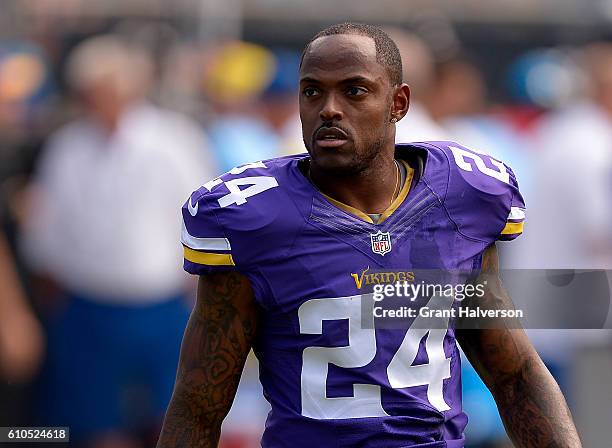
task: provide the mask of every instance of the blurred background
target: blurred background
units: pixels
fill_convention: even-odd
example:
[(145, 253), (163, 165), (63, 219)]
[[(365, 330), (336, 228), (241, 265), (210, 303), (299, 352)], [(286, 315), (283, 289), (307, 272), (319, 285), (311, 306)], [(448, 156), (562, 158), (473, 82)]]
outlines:
[[(413, 92), (411, 111), (398, 125), (397, 141), (449, 139), (502, 159), (515, 170), (529, 210), (524, 237), (501, 248), (506, 268), (609, 268), (612, 263), (612, 0), (438, 0), (333, 1), (285, 2), (273, 0), (1, 0), (0, 27), (0, 425), (70, 425), (73, 440), (87, 447), (153, 447), (172, 388), (180, 340), (194, 296), (194, 282), (181, 272), (179, 208), (189, 193), (206, 181), (238, 164), (304, 151), (297, 107), (297, 73), (302, 46), (314, 33), (333, 23), (349, 20), (383, 25), (401, 48), (405, 77)], [(587, 448), (609, 446), (607, 430), (612, 418), (612, 337), (604, 330), (532, 330), (531, 337), (566, 394)], [(255, 358), (250, 357), (231, 413), (223, 426), (222, 448), (258, 447), (268, 407), (261, 395)], [(471, 421), (466, 431), (470, 447), (510, 447), (491, 397), (466, 361), (464, 372), (464, 403)], [(588, 297), (575, 297), (579, 304), (588, 308)]]

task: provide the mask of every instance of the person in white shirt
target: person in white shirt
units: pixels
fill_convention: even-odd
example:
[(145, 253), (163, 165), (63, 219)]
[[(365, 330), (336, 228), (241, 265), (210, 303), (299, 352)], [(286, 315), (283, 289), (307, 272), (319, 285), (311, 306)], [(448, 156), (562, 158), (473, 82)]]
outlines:
[[(569, 104), (542, 120), (535, 133), (533, 144), (537, 157), (532, 170), (538, 174), (534, 179), (533, 197), (530, 201), (532, 213), (529, 234), (535, 237), (526, 239), (525, 259), (529, 268), (592, 270), (612, 268), (612, 214), (610, 206), (612, 195), (612, 43), (592, 43), (583, 48), (577, 61), (585, 73), (587, 95)], [(584, 446), (603, 446), (608, 443), (605, 432), (599, 430), (609, 422), (609, 415), (599, 410), (608, 408), (611, 389), (605, 375), (597, 377), (592, 362), (610, 363), (611, 324), (612, 310), (607, 310), (608, 320), (603, 329), (577, 330), (531, 330), (530, 336), (542, 354), (562, 373), (561, 382), (574, 386), (573, 399), (577, 410), (576, 415), (577, 422), (582, 428)], [(597, 299), (586, 292), (576, 297), (575, 309), (559, 301), (557, 296), (543, 298), (542, 304), (559, 303), (555, 308), (545, 308), (542, 313), (571, 312), (582, 315), (598, 306)], [(608, 271), (608, 280), (612, 291), (612, 280)]]
[[(612, 214), (609, 206), (612, 193), (612, 44), (606, 43), (589, 44), (582, 53), (580, 64), (587, 76), (589, 91), (585, 97), (568, 105), (542, 121), (535, 135), (534, 146), (539, 155), (536, 191), (533, 202), (536, 207), (532, 225), (537, 227), (542, 238), (533, 242), (533, 258), (537, 261), (538, 267), (583, 269), (612, 267)], [(561, 197), (564, 201), (553, 201), (551, 197)]]
[[(151, 79), (151, 64), (144, 53), (109, 35), (93, 38), (80, 44), (70, 55), (67, 72), (68, 82), (83, 104), (83, 115), (51, 136), (41, 158), (23, 244), (33, 269), (56, 282), (67, 302), (66, 307), (48, 322), (49, 353), (43, 376), (44, 388), (40, 413), (41, 424), (71, 426), (71, 439), (100, 447), (135, 446), (130, 433), (148, 425), (153, 427), (163, 415), (172, 390), (181, 337), (188, 317), (186, 295), (188, 284), (181, 270), (181, 246), (177, 243), (181, 228), (181, 217), (176, 212), (189, 192), (217, 174), (201, 129), (187, 118), (148, 103), (145, 98)], [(130, 394), (140, 394), (147, 391), (144, 399), (126, 402)]]

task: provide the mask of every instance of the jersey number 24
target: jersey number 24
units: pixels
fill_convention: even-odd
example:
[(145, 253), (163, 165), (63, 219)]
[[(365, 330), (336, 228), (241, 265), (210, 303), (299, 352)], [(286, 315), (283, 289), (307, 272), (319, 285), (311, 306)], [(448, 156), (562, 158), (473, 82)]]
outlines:
[[(329, 363), (345, 369), (364, 367), (374, 359), (377, 350), (376, 333), (372, 325), (363, 325), (361, 301), (367, 296), (357, 295), (346, 297), (308, 300), (301, 305), (298, 311), (301, 334), (323, 334), (323, 320), (348, 320), (348, 345), (341, 347), (308, 347), (304, 349), (301, 377), (302, 416), (318, 419), (338, 419), (388, 416), (382, 405), (381, 396), (381, 386), (376, 384), (353, 384), (353, 396), (328, 398), (326, 392)], [(407, 332), (399, 348), (388, 365), (386, 373), (390, 387), (398, 389), (426, 385), (428, 402), (440, 412), (450, 409), (443, 396), (443, 380), (450, 377), (450, 359), (446, 357), (443, 344), (447, 331), (448, 319), (440, 318), (440, 322), (436, 322), (435, 329), (427, 329), (421, 324), (415, 324), (422, 318), (417, 317)], [(416, 357), (421, 339), (427, 335), (426, 348), (429, 360), (426, 364), (412, 365)], [(430, 308), (449, 309), (452, 305), (452, 298), (434, 296), (430, 301)]]

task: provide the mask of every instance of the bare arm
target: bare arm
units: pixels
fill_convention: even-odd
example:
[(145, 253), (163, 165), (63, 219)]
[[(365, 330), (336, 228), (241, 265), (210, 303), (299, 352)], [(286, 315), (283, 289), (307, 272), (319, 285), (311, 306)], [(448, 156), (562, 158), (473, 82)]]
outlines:
[(243, 367), (255, 334), (257, 321), (257, 307), (249, 281), (243, 276), (235, 272), (200, 276), (197, 302), (189, 320), (182, 344), (178, 371), (173, 395), (168, 408), (157, 448), (217, 447), (222, 421), (229, 411), (236, 392)]
[(5, 236), (0, 229), (0, 375), (12, 382), (28, 381), (36, 372), (42, 359), (44, 347), (44, 338), (42, 329), (37, 319), (31, 309), (20, 283)]
[[(547, 369), (521, 328), (508, 326), (492, 329), (463, 329), (457, 331), (457, 338), (468, 358), (492, 393), (509, 436), (517, 448), (578, 448), (582, 446), (570, 412), (562, 393), (554, 379)], [(491, 246), (484, 254), (482, 270), (487, 279), (487, 288), (485, 296), (478, 299), (477, 305), (489, 309), (509, 309), (513, 307), (511, 300), (501, 284), (496, 246)]]

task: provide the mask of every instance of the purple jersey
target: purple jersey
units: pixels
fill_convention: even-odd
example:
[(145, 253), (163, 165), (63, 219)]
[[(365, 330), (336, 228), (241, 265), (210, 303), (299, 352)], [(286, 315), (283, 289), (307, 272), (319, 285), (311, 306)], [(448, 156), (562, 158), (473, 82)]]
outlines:
[(303, 154), (254, 163), (233, 169), (194, 192), (183, 208), (184, 269), (198, 275), (234, 269), (249, 277), (262, 312), (254, 350), (260, 362), (260, 377), (265, 396), (272, 405), (261, 444), (265, 447), (463, 447), (466, 418), (461, 405), (460, 358), (452, 327), (441, 330), (372, 328), (362, 322), (361, 302), (364, 273), (378, 270), (404, 272), (418, 269), (479, 270), (483, 251), (497, 240), (512, 239), (522, 232), (524, 205), (513, 173), (503, 163), (450, 142), (428, 142), (396, 146), (396, 158), (410, 163), (409, 176), (399, 196), (375, 225), (367, 215), (343, 206), (320, 193), (304, 176), (298, 165), (309, 156)]

